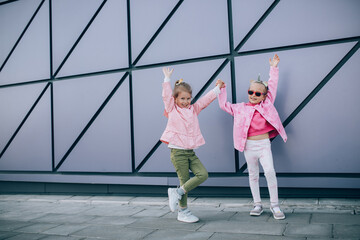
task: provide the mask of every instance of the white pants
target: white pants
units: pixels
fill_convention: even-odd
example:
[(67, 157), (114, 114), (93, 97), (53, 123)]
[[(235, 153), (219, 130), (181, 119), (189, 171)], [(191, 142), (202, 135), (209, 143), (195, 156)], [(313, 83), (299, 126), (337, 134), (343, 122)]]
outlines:
[(278, 205), (278, 192), (276, 174), (274, 169), (273, 160), (271, 149), (271, 144), (269, 139), (265, 139), (263, 140), (247, 140), (244, 152), (245, 157), (247, 164), (249, 175), (249, 183), (254, 202), (255, 203), (261, 203), (259, 184), (259, 161), (261, 163), (267, 183), (269, 192), (271, 205)]

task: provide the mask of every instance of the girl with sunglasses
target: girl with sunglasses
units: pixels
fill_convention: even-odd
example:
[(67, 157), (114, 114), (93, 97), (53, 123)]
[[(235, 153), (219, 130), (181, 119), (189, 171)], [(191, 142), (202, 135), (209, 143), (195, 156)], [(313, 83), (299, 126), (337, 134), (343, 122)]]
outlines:
[(263, 211), (260, 195), (259, 186), (259, 166), (258, 162), (260, 162), (264, 170), (269, 192), (271, 205), (270, 209), (275, 219), (284, 219), (285, 215), (279, 207), (277, 182), (276, 175), (273, 164), (273, 159), (271, 149), (270, 139), (279, 134), (286, 143), (287, 136), (277, 111), (273, 105), (275, 100), (279, 75), (279, 71), (277, 66), (280, 60), (276, 53), (273, 58), (269, 60), (270, 66), (270, 77), (268, 82), (264, 82), (259, 79), (257, 81), (251, 80), (248, 92), (249, 103), (243, 103), (232, 104), (227, 101), (226, 87), (224, 82), (218, 79), (217, 84), (221, 89), (221, 93), (218, 95), (219, 107), (234, 117), (234, 125), (233, 130), (234, 148), (244, 153), (247, 164), (249, 175), (249, 183), (254, 203), (254, 207), (250, 212), (250, 216), (260, 216)]

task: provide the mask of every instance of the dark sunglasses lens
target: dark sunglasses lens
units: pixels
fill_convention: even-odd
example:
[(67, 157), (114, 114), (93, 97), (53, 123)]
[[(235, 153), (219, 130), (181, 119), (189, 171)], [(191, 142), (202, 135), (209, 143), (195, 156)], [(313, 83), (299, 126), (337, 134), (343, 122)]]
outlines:
[(259, 92), (255, 92), (255, 95), (258, 97), (262, 96), (261, 95), (261, 93)]
[(249, 95), (253, 95), (254, 92), (249, 90), (248, 93)]

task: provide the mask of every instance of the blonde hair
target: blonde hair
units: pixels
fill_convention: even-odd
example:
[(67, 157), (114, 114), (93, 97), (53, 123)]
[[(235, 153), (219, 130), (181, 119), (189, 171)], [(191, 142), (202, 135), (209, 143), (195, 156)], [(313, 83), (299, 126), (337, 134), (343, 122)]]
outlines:
[(191, 86), (187, 83), (182, 80), (184, 79), (182, 79), (175, 81), (175, 85), (173, 91), (173, 97), (176, 98), (178, 97), (179, 93), (185, 91), (183, 92), (188, 92), (191, 96), (192, 94), (192, 90)]

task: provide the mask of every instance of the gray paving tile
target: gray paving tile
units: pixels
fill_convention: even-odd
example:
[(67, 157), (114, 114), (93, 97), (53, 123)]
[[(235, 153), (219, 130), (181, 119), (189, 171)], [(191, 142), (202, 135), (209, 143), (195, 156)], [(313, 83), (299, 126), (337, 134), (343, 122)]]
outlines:
[(256, 234), (277, 235), (282, 235), (285, 229), (285, 223), (268, 223), (266, 222), (261, 224), (260, 228), (258, 224), (256, 224), (249, 222), (241, 222), (241, 223), (234, 221), (225, 221), (221, 220), (223, 221), (216, 221), (207, 223), (198, 230), (199, 231), (217, 232), (240, 233)]
[(64, 214), (55, 214), (51, 213), (44, 216), (31, 220), (33, 222), (55, 223), (85, 223), (90, 221), (96, 217), (94, 216), (84, 215), (80, 215), (74, 214), (76, 215)]
[(349, 237), (355, 238), (356, 237), (360, 238), (360, 226), (358, 225), (345, 225), (335, 224), (334, 227), (333, 231), (334, 237), (338, 238)]
[(293, 223), (289, 223), (286, 228), (284, 235), (287, 236), (322, 236), (331, 237), (332, 235), (332, 225), (328, 224), (307, 224)]
[(118, 202), (129, 203), (129, 201), (134, 199), (136, 197), (130, 196), (93, 196), (88, 199), (89, 200), (92, 202)]
[(91, 224), (110, 225), (127, 225), (132, 223), (136, 221), (138, 219), (131, 217), (125, 217), (111, 216), (105, 217), (107, 216), (97, 216), (87, 223)]
[(100, 238), (113, 239), (122, 240), (122, 239), (126, 240), (141, 239), (148, 235), (149, 234), (155, 230), (151, 229), (132, 229), (116, 226), (90, 226), (73, 234), (72, 236), (96, 237)]
[(174, 229), (181, 230), (194, 231), (196, 230), (204, 224), (202, 221), (195, 223), (190, 224), (177, 221), (177, 219), (176, 218), (172, 219), (166, 218), (141, 218), (143, 219), (139, 219), (133, 223), (128, 225), (127, 227), (136, 228), (140, 228), (161, 229)]
[[(290, 213), (284, 212), (286, 217), (285, 219), (281, 220), (281, 222), (292, 223), (299, 223), (308, 224), (310, 223), (311, 213)], [(279, 220), (274, 219), (271, 214), (271, 217), (267, 220), (270, 222), (278, 222)]]
[(4, 239), (17, 235), (21, 234), (19, 233), (7, 231), (0, 231), (0, 239)]
[[(211, 210), (205, 211), (197, 209), (193, 210), (192, 209), (192, 213), (198, 217), (202, 221), (208, 221), (225, 220), (229, 220), (232, 216), (236, 214), (235, 212), (227, 212)], [(169, 218), (176, 219), (177, 217), (178, 212), (169, 212), (169, 213), (163, 216), (163, 218)]]
[(360, 215), (348, 214), (339, 214), (321, 213), (314, 213), (312, 214), (311, 223), (329, 223), (338, 224), (357, 225), (355, 224), (360, 225)]
[(41, 233), (51, 228), (53, 228), (59, 225), (60, 224), (44, 223), (32, 223), (34, 224), (25, 227), (19, 228), (15, 230), (16, 232), (33, 233)]
[(284, 201), (282, 203), (283, 206), (287, 205), (288, 206), (304, 206), (308, 205), (311, 206), (315, 206), (319, 204), (319, 199), (317, 198), (286, 198), (288, 199), (284, 199)]
[(19, 221), (12, 221), (0, 220), (0, 231), (11, 231), (27, 226), (32, 225), (32, 223), (23, 222)]
[(238, 239), (245, 240), (304, 240), (307, 238), (303, 237), (295, 237), (277, 236), (278, 235), (272, 236), (256, 234), (244, 234), (224, 233), (216, 233), (208, 240), (240, 240)]
[(294, 209), (293, 213), (327, 213), (350, 214), (354, 212), (354, 210), (352, 209), (341, 209), (334, 207), (329, 206), (327, 207), (310, 207), (304, 208), (300, 206), (299, 206), (295, 208)]
[(0, 214), (0, 220), (6, 220), (21, 221), (23, 222), (32, 220), (43, 216), (47, 214), (45, 213), (30, 212), (14, 211), (8, 211), (10, 212), (5, 212)]
[(143, 211), (144, 208), (139, 207), (127, 206), (119, 206), (121, 205), (113, 206), (107, 206), (102, 205), (94, 207), (93, 208), (82, 213), (82, 214), (86, 215), (101, 216), (130, 216), (135, 214), (141, 211)]
[(171, 211), (167, 209), (144, 209), (144, 210), (140, 212), (133, 215), (131, 216), (134, 217), (161, 217), (169, 213)]
[(81, 230), (84, 229), (90, 225), (76, 224), (64, 224), (47, 230), (42, 233), (53, 235), (66, 235), (64, 236), (70, 235), (73, 233)]
[(144, 240), (160, 240), (158, 239), (165, 240), (208, 240), (211, 236), (214, 233), (208, 232), (194, 232), (179, 230), (157, 230), (145, 237)]
[(238, 212), (230, 219), (231, 221), (240, 222), (266, 222), (271, 217), (270, 213), (266, 212), (264, 212), (259, 216), (250, 216), (249, 212)]
[(308, 237), (305, 239), (310, 240), (359, 240), (359, 238), (337, 238), (321, 237)]
[[(42, 240), (82, 240), (85, 238), (81, 237), (69, 236), (53, 235), (49, 235), (43, 238), (40, 239)], [(93, 240), (94, 240), (94, 238), (90, 238)]]
[(323, 205), (338, 206), (342, 205), (345, 206), (359, 206), (360, 204), (360, 199), (341, 198), (330, 198), (332, 199), (326, 198), (320, 198), (319, 201), (319, 205)]
[(33, 240), (42, 239), (47, 235), (42, 234), (30, 233), (23, 233), (16, 235), (9, 238), (5, 238), (8, 240)]

